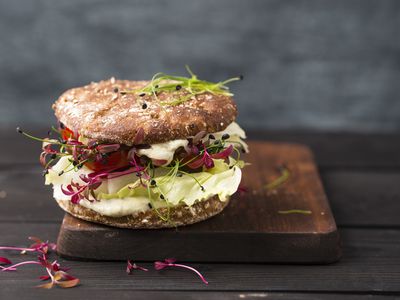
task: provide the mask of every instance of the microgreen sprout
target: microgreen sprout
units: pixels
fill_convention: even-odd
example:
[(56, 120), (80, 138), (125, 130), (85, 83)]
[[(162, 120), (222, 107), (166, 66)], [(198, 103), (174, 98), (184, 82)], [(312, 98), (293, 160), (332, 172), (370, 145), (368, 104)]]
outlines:
[(280, 214), (303, 214), (308, 215), (313, 213), (309, 210), (293, 209), (289, 210), (281, 210), (277, 212)]
[(132, 273), (133, 275), (133, 271), (136, 270), (147, 271), (149, 270), (143, 267), (141, 267), (137, 265), (130, 260), (127, 261), (127, 266), (126, 270), (127, 274), (131, 275)]
[(158, 261), (154, 262), (154, 268), (157, 270), (161, 270), (168, 267), (175, 267), (187, 269), (193, 272), (198, 275), (203, 282), (204, 283), (208, 286), (208, 282), (205, 278), (199, 271), (194, 268), (183, 264), (179, 264), (175, 263), (176, 261), (177, 260), (172, 258), (168, 258), (163, 261)]
[[(11, 271), (17, 271), (18, 268), (25, 265), (38, 265), (45, 268), (47, 274), (39, 277), (42, 281), (49, 280), (51, 281), (40, 285), (36, 287), (48, 289), (57, 286), (64, 288), (70, 288), (79, 284), (79, 279), (68, 274), (66, 268), (61, 267), (57, 261), (50, 262), (48, 258), (49, 251), (56, 251), (56, 245), (47, 241), (43, 243), (39, 238), (33, 237), (28, 238), (34, 242), (30, 247), (14, 247), (4, 246), (0, 247), (0, 250), (6, 250), (21, 251), (21, 255), (28, 252), (37, 253), (38, 255), (37, 260), (27, 260), (12, 265), (12, 262), (8, 259), (4, 257), (0, 257), (0, 268), (2, 272)], [(2, 266), (4, 264), (11, 266)]]
[(132, 93), (142, 97), (146, 95), (153, 96), (157, 99), (160, 92), (171, 92), (171, 93), (184, 91), (183, 94), (171, 101), (160, 101), (160, 105), (169, 105), (174, 106), (182, 103), (197, 95), (208, 93), (227, 96), (233, 96), (226, 84), (236, 81), (242, 80), (243, 76), (234, 77), (217, 83), (201, 80), (197, 77), (187, 65), (186, 67), (188, 74), (189, 72), (190, 77), (168, 75), (164, 73), (158, 73), (153, 76), (149, 84), (139, 89), (126, 91), (122, 91), (123, 94)]
[(290, 173), (288, 169), (284, 166), (280, 166), (279, 169), (279, 170), (281, 173), (281, 175), (273, 181), (267, 184), (265, 187), (268, 190), (273, 190), (277, 188), (287, 181), (289, 179), (290, 175)]

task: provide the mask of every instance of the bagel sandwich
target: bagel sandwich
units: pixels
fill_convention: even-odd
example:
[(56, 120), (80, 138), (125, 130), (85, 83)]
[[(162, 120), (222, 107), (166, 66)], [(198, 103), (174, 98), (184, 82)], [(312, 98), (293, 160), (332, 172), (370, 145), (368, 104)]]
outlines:
[(248, 152), (248, 146), (243, 140), (246, 136), (242, 128), (236, 123), (237, 108), (226, 84), (242, 78), (238, 77), (215, 83), (201, 80), (188, 69), (190, 77), (156, 74), (150, 81), (136, 81), (109, 79), (66, 90), (52, 106), (59, 122), (48, 138), (38, 139), (19, 129), (20, 133), (43, 142), (43, 150), (39, 158), (44, 167), (45, 184), (52, 185), (54, 198), (62, 209), (78, 218), (92, 222), (123, 228), (151, 229), (173, 227), (191, 224), (207, 219), (219, 213), (228, 205), (230, 196), (236, 192), (240, 183), (244, 164), (240, 154)]

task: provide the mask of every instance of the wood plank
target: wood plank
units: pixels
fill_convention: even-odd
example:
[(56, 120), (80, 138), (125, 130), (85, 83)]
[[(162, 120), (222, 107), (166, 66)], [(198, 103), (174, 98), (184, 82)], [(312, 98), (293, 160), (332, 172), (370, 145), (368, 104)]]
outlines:
[[(382, 170), (372, 171), (336, 170), (322, 170), (321, 177), (338, 226), (400, 226), (400, 219), (398, 215), (398, 203), (400, 203), (400, 185), (393, 183), (400, 182), (400, 171)], [(0, 169), (0, 190), (7, 193), (6, 197), (0, 200), (6, 209), (0, 210), (0, 221), (19, 221), (56, 222), (61, 223), (64, 214), (52, 198), (51, 187), (43, 185), (40, 166), (24, 167), (20, 166), (19, 168), (7, 169)]]
[(400, 168), (400, 140), (398, 134), (363, 133), (346, 133), (324, 132), (280, 131), (249, 131), (249, 139), (265, 140), (283, 142), (293, 142), (307, 145), (311, 148), (315, 155), (317, 163), (320, 168), (334, 167), (337, 168), (370, 168), (374, 167), (387, 168)]
[[(304, 265), (236, 264), (205, 264), (193, 263), (189, 264), (200, 270), (210, 283), (207, 287), (193, 274), (184, 270), (170, 269), (158, 272), (153, 269), (151, 264), (145, 263), (140, 265), (151, 268), (150, 272), (137, 272), (129, 277), (125, 272), (125, 262), (84, 262), (60, 260), (63, 265), (71, 267), (71, 274), (78, 276), (82, 281), (82, 285), (78, 290), (102, 291), (109, 290), (120, 291), (147, 290), (156, 291), (160, 290), (189, 291), (217, 291), (292, 292), (376, 293), (393, 293), (400, 292), (399, 278), (400, 272), (400, 230), (343, 229), (341, 232), (343, 240), (343, 256), (340, 262), (329, 265)], [(25, 236), (35, 235), (45, 239), (55, 240), (59, 228), (58, 224), (29, 224), (1, 223), (0, 245), (26, 245)], [(43, 273), (34, 266), (28, 266), (19, 272), (7, 273), (0, 273), (0, 291), (7, 287), (15, 289), (21, 287), (28, 288), (38, 283), (37, 277)], [(14, 261), (19, 261), (22, 257), (17, 253), (7, 256)]]
[[(57, 244), (59, 253), (67, 257), (101, 260), (126, 260), (132, 253), (141, 261), (152, 261), (158, 257), (161, 251), (170, 255), (179, 255), (180, 259), (186, 261), (213, 262), (268, 262), (313, 263), (330, 263), (336, 261), (340, 256), (339, 240), (335, 222), (329, 207), (311, 152), (307, 147), (296, 144), (253, 142), (251, 153), (245, 158), (249, 165), (243, 169), (243, 177), (242, 184), (249, 190), (243, 196), (235, 195), (223, 212), (206, 221), (187, 226), (169, 229), (151, 230), (130, 230), (98, 225), (82, 221), (67, 214), (64, 219)], [(282, 164), (290, 173), (288, 180), (276, 189), (270, 191), (265, 188), (266, 184), (281, 176)], [(293, 209), (308, 210), (311, 214), (280, 214), (279, 211), (287, 211)], [(186, 248), (176, 247), (179, 242), (185, 244)], [(157, 245), (160, 239), (163, 243), (162, 249)], [(87, 242), (90, 237), (91, 245)], [(93, 249), (93, 245), (99, 246)]]
[[(326, 167), (386, 167), (391, 168), (396, 167), (400, 167), (400, 140), (397, 134), (372, 134), (350, 133), (311, 132), (293, 131), (264, 131), (248, 130), (249, 139), (300, 143), (310, 146), (315, 154), (317, 163), (321, 168)], [(40, 143), (28, 139), (16, 133), (15, 128), (9, 128), (0, 128), (0, 136), (3, 141), (7, 141), (7, 147), (0, 147), (0, 165), (12, 166), (16, 164), (34, 164), (38, 162), (38, 157), (40, 153)], [(49, 128), (35, 128), (25, 128), (33, 134), (40, 137), (45, 137)]]
[[(223, 291), (219, 292), (209, 291), (146, 291), (118, 290), (100, 289), (92, 290), (80, 288), (65, 290), (56, 289), (50, 290), (34, 290), (34, 295), (39, 299), (45, 300), (46, 299), (68, 300), (73, 299), (87, 299), (106, 300), (113, 299), (126, 300), (124, 299), (146, 300), (150, 299), (157, 300), (175, 300), (179, 299), (192, 300), (201, 300), (205, 299), (210, 300), (250, 299), (276, 299), (299, 300), (318, 300), (322, 299), (331, 300), (336, 300), (339, 298), (345, 300), (356, 300), (363, 299), (382, 300), (395, 299), (395, 296), (379, 295), (364, 293), (360, 294), (332, 293), (309, 293), (261, 292), (231, 292)], [(32, 300), (32, 288), (22, 287), (15, 288), (15, 286), (3, 288), (0, 292), (0, 299), (7, 299), (11, 294), (15, 299), (24, 300)]]
[(0, 210), (0, 220), (15, 221), (35, 221), (39, 222), (52, 221), (60, 223), (64, 214), (55, 201), (52, 196), (52, 190), (50, 186), (44, 186), (44, 179), (41, 174), (42, 170), (39, 166), (29, 167), (20, 166), (20, 168), (4, 169), (0, 169), (0, 192), (3, 192), (3, 197), (0, 201), (7, 209)]
[(375, 226), (400, 227), (400, 219), (399, 215), (400, 201), (400, 171), (347, 171), (335, 170), (322, 172), (322, 177), (325, 189), (329, 197), (330, 203), (337, 222), (341, 226), (364, 226), (371, 227)]

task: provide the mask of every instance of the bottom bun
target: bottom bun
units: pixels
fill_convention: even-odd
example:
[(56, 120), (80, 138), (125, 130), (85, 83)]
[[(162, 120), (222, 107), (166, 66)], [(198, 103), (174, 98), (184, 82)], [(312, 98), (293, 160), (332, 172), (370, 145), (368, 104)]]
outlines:
[(220, 201), (217, 195), (206, 200), (197, 202), (190, 207), (184, 204), (172, 207), (170, 207), (168, 220), (163, 220), (160, 216), (168, 216), (168, 208), (162, 208), (158, 209), (159, 214), (153, 209), (143, 212), (139, 212), (135, 214), (119, 217), (111, 217), (102, 215), (91, 209), (85, 207), (78, 204), (74, 204), (69, 201), (61, 200), (56, 200), (61, 208), (77, 218), (92, 222), (121, 228), (144, 229), (168, 228), (192, 224), (209, 218), (221, 212), (229, 203), (229, 198), (225, 201)]

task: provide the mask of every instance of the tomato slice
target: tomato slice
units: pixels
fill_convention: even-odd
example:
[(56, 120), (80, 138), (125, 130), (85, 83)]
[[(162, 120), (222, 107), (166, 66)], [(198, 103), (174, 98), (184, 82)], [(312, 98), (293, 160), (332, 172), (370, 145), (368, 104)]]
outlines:
[[(127, 157), (128, 152), (125, 150), (120, 151), (116, 151), (111, 153), (105, 157), (103, 161), (95, 161), (85, 162), (85, 166), (94, 171), (99, 171), (119, 168), (121, 167), (128, 166), (129, 164)], [(66, 127), (60, 129), (61, 136), (63, 140), (67, 140), (72, 139), (76, 140), (80, 137), (78, 133), (76, 137), (72, 130)]]
[(60, 129), (62, 139), (65, 140), (67, 140), (71, 138), (74, 139), (75, 139), (79, 138), (74, 136), (74, 132), (70, 129), (66, 127), (62, 128), (64, 129)]
[(124, 151), (118, 151), (111, 153), (104, 159), (104, 164), (102, 161), (98, 161), (86, 162), (85, 165), (86, 166), (90, 169), (94, 171), (98, 171), (112, 169), (128, 166), (129, 164), (127, 157), (127, 151), (123, 150)]

